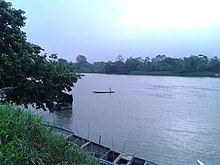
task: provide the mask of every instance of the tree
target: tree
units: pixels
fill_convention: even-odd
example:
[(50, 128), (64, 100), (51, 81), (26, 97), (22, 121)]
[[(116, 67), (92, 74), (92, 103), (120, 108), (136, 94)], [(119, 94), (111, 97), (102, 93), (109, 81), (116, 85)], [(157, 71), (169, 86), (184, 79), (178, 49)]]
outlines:
[(208, 67), (208, 57), (204, 55), (200, 54), (198, 56), (199, 61), (198, 59), (198, 62), (197, 71), (206, 71)]
[(216, 73), (220, 73), (220, 59), (219, 58), (215, 56), (216, 57), (213, 57), (210, 61), (208, 67), (209, 65), (209, 70)]
[(116, 61), (121, 62), (125, 63), (124, 62), (124, 60), (122, 56), (123, 55), (119, 55), (116, 57)]
[(92, 64), (90, 64), (87, 60), (87, 58), (83, 55), (78, 55), (76, 58), (76, 67), (77, 71), (82, 72), (90, 72), (92, 69)]
[(65, 59), (59, 58), (58, 61), (62, 63), (66, 63), (67, 65), (68, 61)]
[(114, 62), (110, 61), (108, 61), (105, 65), (105, 73), (110, 74), (115, 73), (115, 71)]
[(142, 68), (144, 64), (144, 60), (140, 57), (135, 57), (137, 58), (129, 57), (131, 58), (127, 58), (126, 63), (125, 61), (126, 66), (129, 71), (138, 71), (142, 70)]
[(187, 58), (188, 57), (184, 57), (183, 63), (184, 65), (184, 71), (187, 72), (202, 72), (207, 70), (208, 62), (208, 57), (204, 55), (201, 55), (201, 54), (197, 56), (193, 55)]
[(32, 104), (35, 108), (43, 108), (45, 111), (47, 106), (51, 112), (53, 110), (54, 102), (61, 100), (63, 90), (67, 90), (70, 91), (79, 77), (74, 71), (74, 64), (61, 62), (57, 60), (57, 54), (52, 54), (48, 60), (45, 55), (40, 55), (41, 51), (43, 50), (40, 46), (27, 42), (26, 35), (21, 29), (25, 24), (24, 11), (14, 9), (11, 3), (5, 2), (4, 0), (0, 0), (0, 93), (2, 96), (0, 99), (1, 102), (10, 102), (27, 107), (28, 104)]
[(105, 71), (105, 62), (101, 61), (103, 62), (94, 62), (92, 66), (93, 70), (92, 69), (93, 72), (104, 73)]
[(76, 61), (78, 65), (83, 66), (88, 63), (88, 62), (86, 57), (82, 55), (78, 55), (76, 58)]

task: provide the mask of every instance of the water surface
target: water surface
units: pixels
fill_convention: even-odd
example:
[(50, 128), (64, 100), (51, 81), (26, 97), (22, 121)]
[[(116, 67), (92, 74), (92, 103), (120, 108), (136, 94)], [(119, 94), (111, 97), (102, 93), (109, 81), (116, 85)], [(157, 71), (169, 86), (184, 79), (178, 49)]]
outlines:
[[(166, 165), (185, 165), (196, 164), (198, 159), (208, 165), (220, 165), (220, 79), (214, 78), (195, 78), (175, 77), (153, 76), (137, 76), (115, 75), (87, 74), (75, 85), (73, 92), (74, 98), (74, 105), (72, 110), (56, 112), (52, 114), (48, 113), (44, 113), (46, 121), (54, 121), (66, 127), (71, 129), (77, 134), (98, 142), (98, 136), (102, 134), (102, 143), (109, 146), (131, 153), (157, 163)], [(113, 94), (95, 94), (91, 92), (94, 90), (107, 90), (110, 87), (117, 93)]]

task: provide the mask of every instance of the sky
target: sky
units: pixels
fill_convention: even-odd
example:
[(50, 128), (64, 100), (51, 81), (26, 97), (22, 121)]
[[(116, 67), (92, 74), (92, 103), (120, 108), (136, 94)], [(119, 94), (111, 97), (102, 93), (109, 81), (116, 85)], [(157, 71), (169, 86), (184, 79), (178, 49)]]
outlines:
[(5, 0), (11, 2), (14, 8), (24, 10), (27, 18), (26, 25), (22, 30), (26, 32), (28, 41), (41, 46), (46, 51), (42, 52), (48, 54), (57, 53), (59, 57), (74, 62), (78, 55), (82, 55), (86, 56), (89, 62), (115, 60), (118, 55), (122, 55), (124, 59), (131, 57), (142, 57), (143, 59), (148, 56), (152, 58), (159, 54), (174, 58), (187, 57), (191, 55), (196, 55), (203, 54), (209, 57), (220, 56), (220, 50), (219, 46), (220, 40), (220, 12), (219, 8), (220, 0), (61, 0)]

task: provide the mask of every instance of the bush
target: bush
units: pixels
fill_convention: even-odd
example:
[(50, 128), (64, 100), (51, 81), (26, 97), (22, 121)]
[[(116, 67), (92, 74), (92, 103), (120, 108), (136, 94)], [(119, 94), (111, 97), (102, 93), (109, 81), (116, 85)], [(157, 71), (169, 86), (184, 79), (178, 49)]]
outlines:
[(42, 117), (33, 114), (20, 108), (9, 105), (0, 105), (0, 161), (2, 165), (15, 164), (15, 165), (32, 164), (58, 164), (62, 165), (78, 163), (79, 164), (97, 164), (94, 160), (85, 153), (73, 142), (68, 142), (66, 138), (62, 135), (59, 135), (53, 132), (52, 127), (45, 127), (42, 121)]

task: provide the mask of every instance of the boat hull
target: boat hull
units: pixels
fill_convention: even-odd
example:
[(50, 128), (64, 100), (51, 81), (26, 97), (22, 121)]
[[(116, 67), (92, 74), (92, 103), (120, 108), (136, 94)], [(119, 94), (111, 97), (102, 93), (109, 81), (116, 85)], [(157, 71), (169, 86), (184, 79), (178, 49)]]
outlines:
[(101, 94), (110, 93), (116, 93), (113, 91), (93, 91), (93, 93)]

